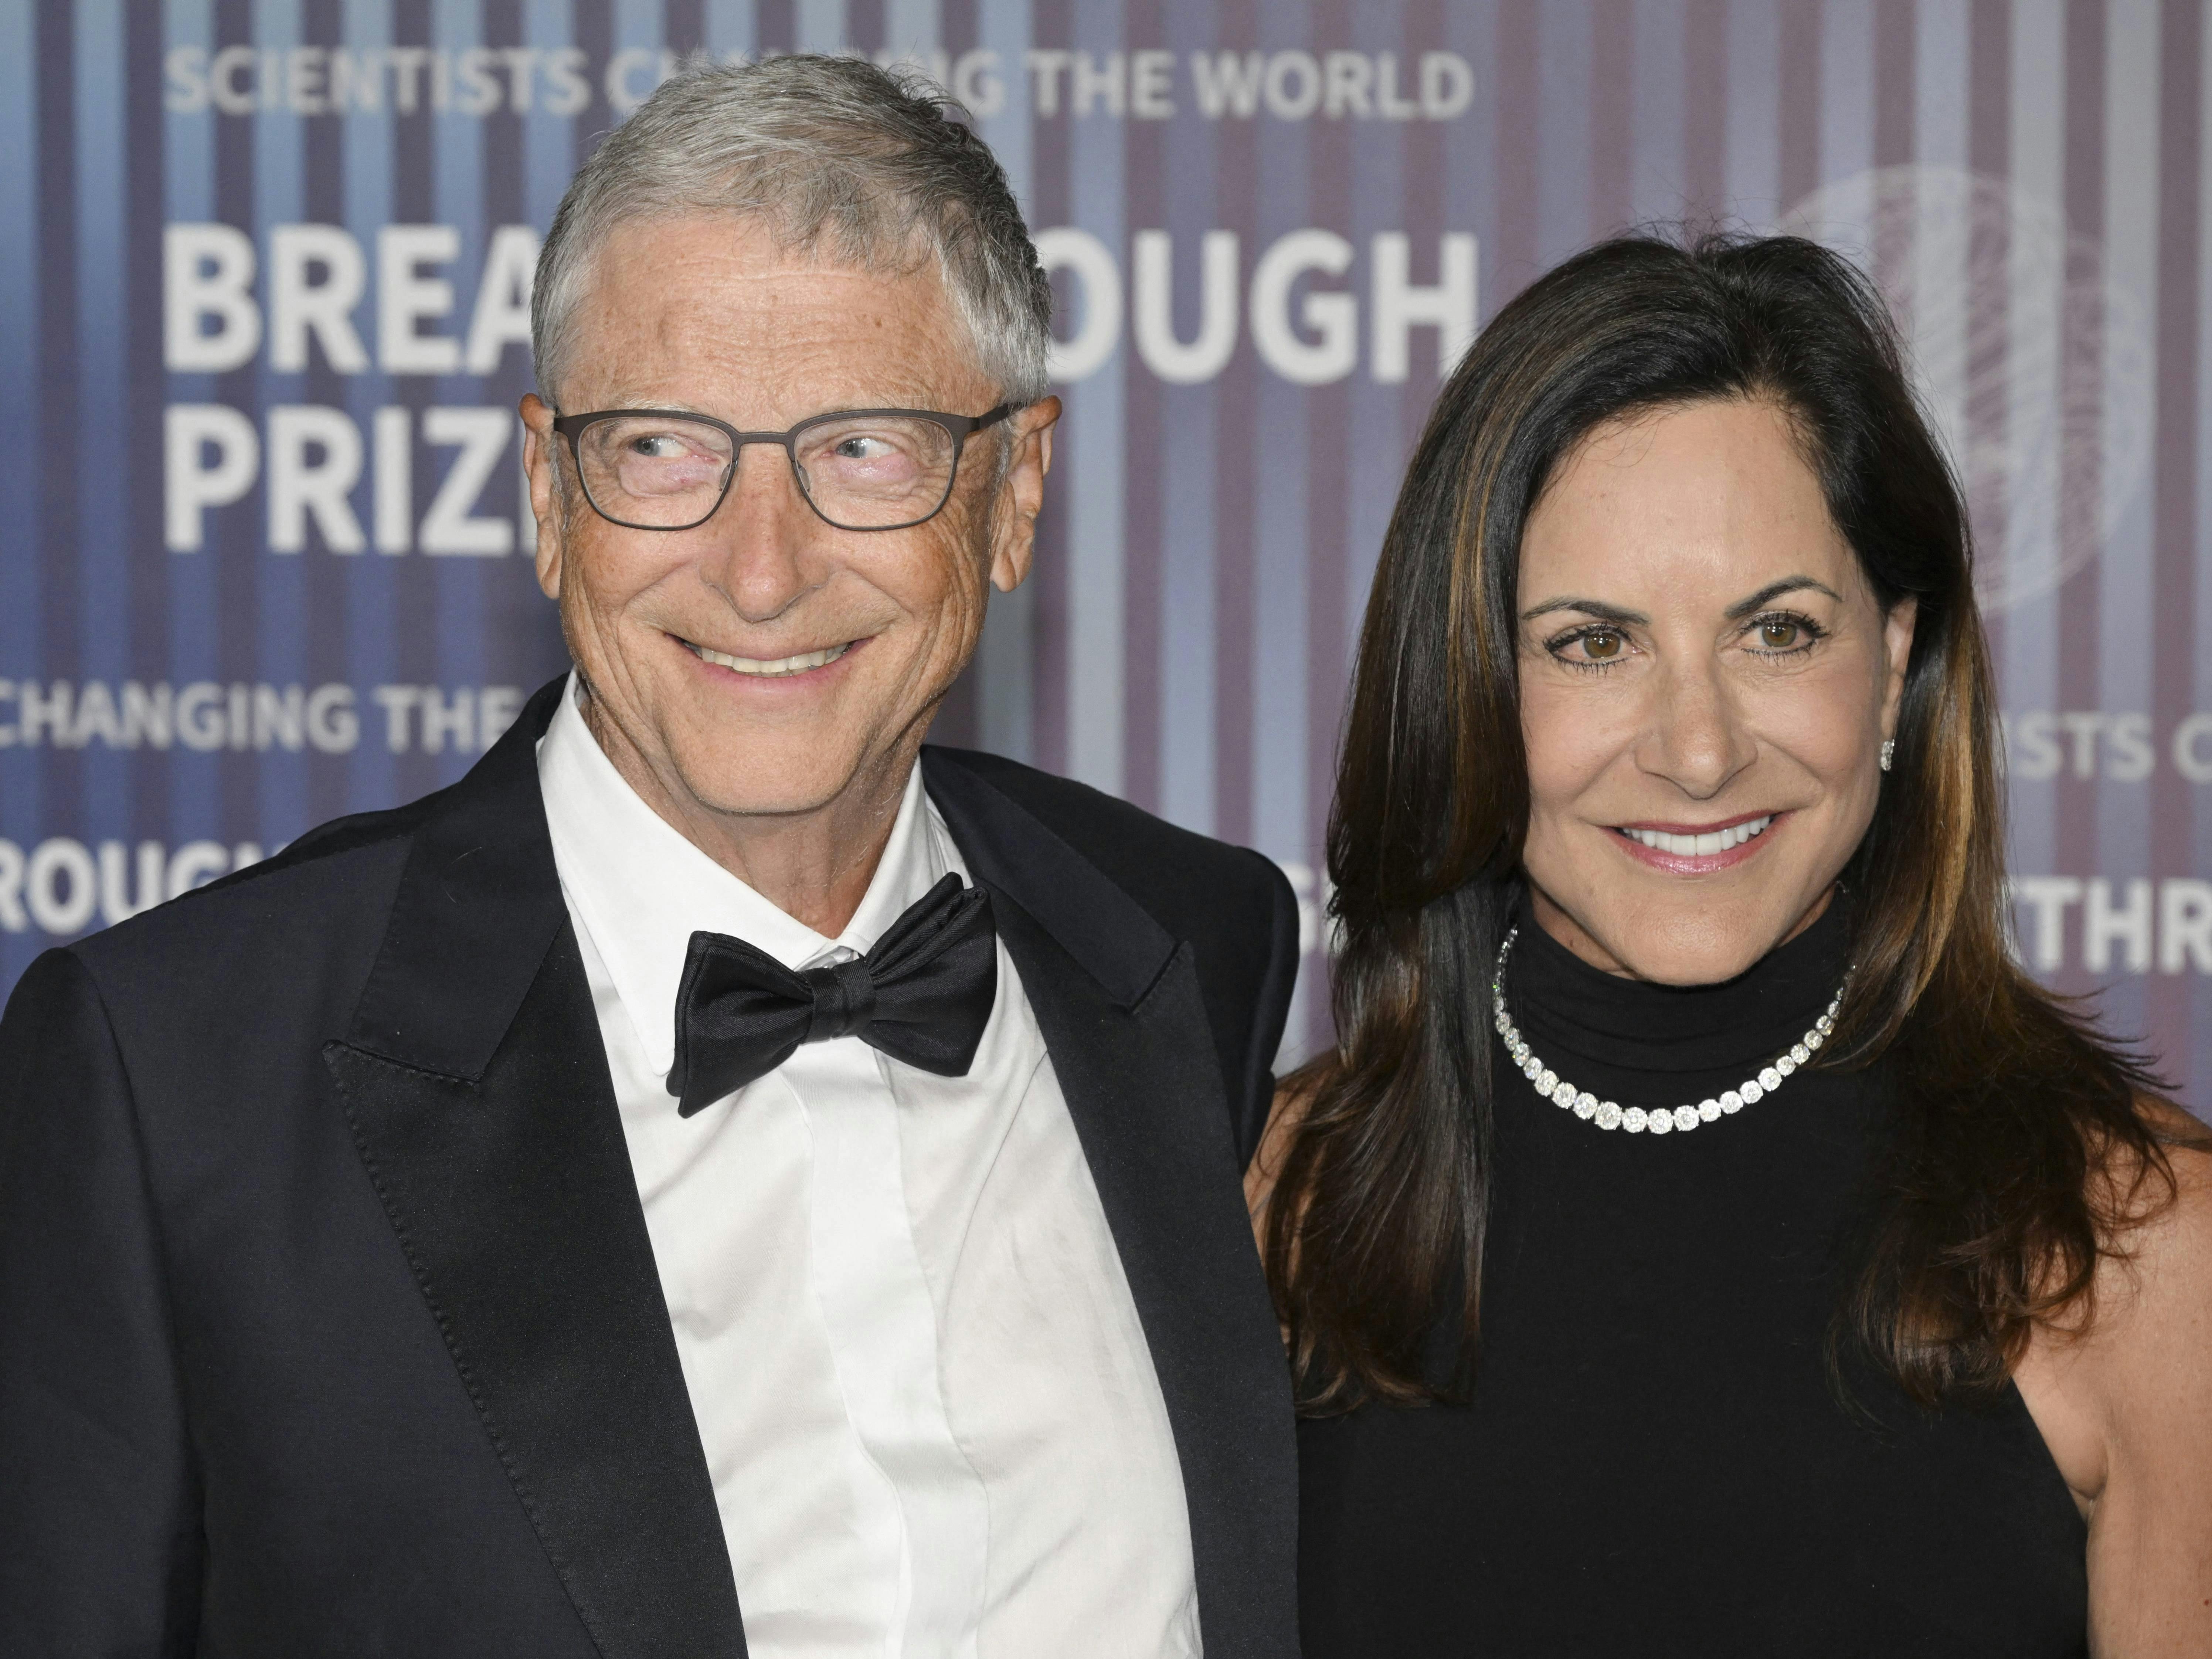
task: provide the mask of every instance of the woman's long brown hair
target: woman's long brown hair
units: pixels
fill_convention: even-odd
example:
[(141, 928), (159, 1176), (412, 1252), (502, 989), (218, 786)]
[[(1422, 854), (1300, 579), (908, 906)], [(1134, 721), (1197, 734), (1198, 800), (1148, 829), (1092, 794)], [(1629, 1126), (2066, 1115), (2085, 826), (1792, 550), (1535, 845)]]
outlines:
[[(1394, 511), (1364, 618), (1328, 842), (1340, 947), (1334, 986), (1339, 1045), (1291, 1081), (1305, 1108), (1283, 1156), (1266, 1223), (1265, 1260), (1310, 1413), (1455, 1395), (1478, 1364), (1485, 1236), (1490, 1205), (1493, 1050), (1484, 978), (1518, 895), (1528, 802), (1517, 685), (1516, 595), (1522, 531), (1558, 461), (1604, 422), (1705, 398), (1767, 398), (1790, 413), (1838, 523), (1882, 605), (1918, 601), (1893, 758), (1870, 830), (1847, 867), (1856, 969), (1826, 1065), (1887, 1066), (1899, 1102), (1867, 1254), (1840, 1322), (1911, 1395), (1926, 1401), (2002, 1386), (2039, 1322), (2085, 1316), (2098, 1261), (2172, 1185), (2161, 1139), (2137, 1109), (2156, 1080), (2021, 969), (2008, 945), (1996, 709), (1959, 487), (1910, 390), (1888, 314), (1866, 280), (1840, 258), (1802, 239), (1707, 237), (1689, 246), (1636, 235), (1596, 246), (1526, 289), (1486, 328), (1439, 394)], [(1429, 1346), (1442, 1318), (1459, 1336), (1449, 1376)]]

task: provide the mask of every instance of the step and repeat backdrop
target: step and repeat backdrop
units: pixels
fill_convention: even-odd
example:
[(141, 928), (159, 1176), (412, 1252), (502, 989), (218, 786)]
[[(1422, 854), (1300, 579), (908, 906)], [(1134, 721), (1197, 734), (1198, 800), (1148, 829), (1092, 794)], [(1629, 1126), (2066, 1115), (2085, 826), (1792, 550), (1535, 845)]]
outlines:
[(574, 165), (685, 56), (843, 51), (916, 62), (962, 99), (1014, 177), (1060, 298), (1056, 371), (1067, 406), (1036, 579), (998, 608), (939, 732), (1071, 774), (1280, 860), (1306, 905), (1308, 969), (1290, 1044), (1305, 1053), (1328, 1035), (1319, 849), (1352, 638), (1401, 467), (1440, 376), (1487, 316), (1545, 267), (1608, 231), (1654, 221), (1802, 228), (1865, 261), (1906, 323), (1923, 385), (1970, 490), (2009, 740), (2016, 921), (2026, 958), (2154, 1047), (2200, 1112), (2212, 1096), (2212, 621), (2208, 40), (2200, 0), (0, 0), (0, 993), (38, 952), (262, 858), (325, 817), (394, 803), (456, 778), (566, 659), (532, 574), (514, 403), (532, 385), (526, 320), (536, 245)]

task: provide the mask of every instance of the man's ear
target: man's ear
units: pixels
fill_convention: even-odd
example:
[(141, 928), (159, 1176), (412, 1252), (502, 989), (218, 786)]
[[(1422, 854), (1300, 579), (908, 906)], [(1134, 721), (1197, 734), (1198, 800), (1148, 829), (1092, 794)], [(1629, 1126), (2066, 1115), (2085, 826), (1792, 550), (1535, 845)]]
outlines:
[(562, 532), (564, 522), (556, 469), (558, 438), (552, 429), (554, 410), (533, 392), (521, 398), (519, 410), (524, 423), (523, 459), (536, 526), (535, 567), (540, 586), (550, 599), (559, 599), (563, 553)]
[(1032, 563), (1036, 522), (1043, 501), (1045, 479), (1051, 464), (1054, 429), (1062, 410), (1057, 397), (1048, 397), (1018, 411), (1010, 420), (1012, 434), (1000, 484), (1000, 510), (994, 514), (989, 580), (999, 591), (1011, 592), (1027, 577)]

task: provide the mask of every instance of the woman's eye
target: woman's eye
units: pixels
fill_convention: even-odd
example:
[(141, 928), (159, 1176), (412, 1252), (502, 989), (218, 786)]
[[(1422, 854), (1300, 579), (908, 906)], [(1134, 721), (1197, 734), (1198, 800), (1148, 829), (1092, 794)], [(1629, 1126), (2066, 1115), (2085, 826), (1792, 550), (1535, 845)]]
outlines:
[(1565, 631), (1547, 641), (1545, 647), (1554, 659), (1567, 666), (1588, 670), (1602, 670), (1626, 662), (1632, 647), (1626, 635), (1619, 629), (1601, 624), (1593, 624)]
[(1754, 648), (1765, 654), (1775, 656), (1796, 656), (1807, 652), (1826, 635), (1818, 623), (1804, 617), (1784, 613), (1760, 617), (1753, 625)]

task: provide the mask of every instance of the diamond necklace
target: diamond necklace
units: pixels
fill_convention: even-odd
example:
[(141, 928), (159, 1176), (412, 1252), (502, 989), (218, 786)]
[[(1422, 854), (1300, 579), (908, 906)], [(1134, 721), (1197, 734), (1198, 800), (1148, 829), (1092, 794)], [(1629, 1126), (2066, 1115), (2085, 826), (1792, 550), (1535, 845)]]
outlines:
[(1803, 1037), (1747, 1081), (1695, 1104), (1666, 1108), (1621, 1107), (1613, 1101), (1601, 1101), (1557, 1075), (1531, 1049), (1506, 1011), (1503, 985), (1506, 960), (1520, 931), (1517, 926), (1509, 931), (1498, 955), (1492, 988), (1495, 1028), (1517, 1066), (1543, 1097), (1601, 1129), (1662, 1134), (1679, 1129), (1686, 1132), (1736, 1112), (1772, 1093), (1823, 1045), (1832, 1030), (1852, 971), (1848, 968), (1831, 1003)]

